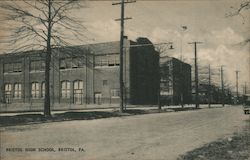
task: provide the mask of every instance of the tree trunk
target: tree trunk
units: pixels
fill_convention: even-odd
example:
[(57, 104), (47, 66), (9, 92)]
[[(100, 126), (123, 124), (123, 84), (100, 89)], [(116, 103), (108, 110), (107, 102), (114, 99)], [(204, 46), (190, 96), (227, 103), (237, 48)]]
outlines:
[(50, 103), (50, 72), (51, 54), (52, 50), (51, 49), (51, 2), (52, 4), (51, 0), (49, 0), (48, 7), (48, 13), (49, 11), (48, 18), (48, 28), (47, 33), (48, 31), (47, 38), (47, 46), (46, 55), (45, 64), (46, 62), (45, 71), (45, 91), (44, 108), (44, 115), (45, 117), (49, 117), (51, 116)]
[(48, 46), (47, 48), (46, 59), (45, 75), (45, 92), (44, 107), (44, 116), (47, 117), (51, 116), (50, 105), (50, 68), (51, 54), (51, 50)]

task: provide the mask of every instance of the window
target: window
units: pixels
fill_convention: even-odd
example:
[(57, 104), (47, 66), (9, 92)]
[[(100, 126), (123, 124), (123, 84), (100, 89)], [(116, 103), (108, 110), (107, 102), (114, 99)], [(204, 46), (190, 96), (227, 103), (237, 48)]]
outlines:
[(75, 57), (73, 58), (72, 59), (72, 68), (82, 68), (84, 65), (84, 59), (80, 57)]
[(45, 62), (43, 61), (31, 61), (30, 66), (30, 71), (34, 72), (43, 71), (45, 70)]
[(64, 59), (60, 59), (60, 69), (67, 69), (71, 68), (71, 60), (72, 62), (71, 58), (62, 58)]
[(21, 98), (21, 95), (22, 91), (21, 84), (20, 83), (16, 83), (14, 86), (14, 98)]
[(6, 103), (10, 103), (12, 98), (12, 85), (10, 84), (5, 84), (5, 89), (4, 87), (5, 91), (5, 97)]
[(64, 58), (60, 59), (60, 69), (65, 69), (78, 68), (82, 68), (84, 65), (84, 59), (81, 57), (75, 57), (71, 58), (72, 57), (68, 58)]
[(99, 104), (99, 106), (102, 102), (102, 93), (100, 92), (95, 92), (94, 95), (94, 102), (95, 104)]
[(4, 64), (4, 73), (8, 73), (12, 72), (13, 64)]
[(106, 60), (98, 60), (95, 62), (95, 66), (99, 67), (108, 66), (108, 61)]
[(21, 72), (22, 71), (21, 68), (21, 63), (14, 63), (13, 66), (13, 72)]
[(4, 73), (9, 73), (18, 72), (22, 72), (22, 63), (20, 62), (16, 63), (8, 63), (4, 64)]
[(108, 84), (108, 80), (103, 80), (103, 86), (106, 86)]
[(10, 95), (12, 90), (12, 85), (10, 84), (5, 84), (5, 95)]
[(39, 83), (35, 82), (34, 81), (31, 85), (31, 94), (32, 98), (39, 98)]
[(119, 98), (120, 97), (120, 93), (119, 89), (111, 89), (111, 98)]
[(73, 91), (74, 95), (74, 103), (77, 104), (82, 104), (83, 89), (83, 81), (77, 80), (79, 81), (75, 81), (73, 87), (74, 85), (74, 93)]
[(70, 98), (70, 82), (68, 81), (64, 81), (62, 82), (61, 83), (61, 94), (62, 98)]
[(115, 57), (110, 57), (108, 62), (108, 66), (119, 66), (119, 57), (113, 56)]
[(41, 85), (41, 97), (44, 98), (45, 96), (45, 82), (42, 82)]
[(119, 66), (120, 63), (119, 58), (119, 54), (114, 54), (110, 55), (99, 55), (95, 57), (95, 66), (98, 67), (110, 67)]

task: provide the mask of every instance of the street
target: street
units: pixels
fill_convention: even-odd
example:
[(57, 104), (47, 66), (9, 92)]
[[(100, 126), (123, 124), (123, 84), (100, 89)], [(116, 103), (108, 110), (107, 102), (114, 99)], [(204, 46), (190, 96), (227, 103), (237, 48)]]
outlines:
[(224, 137), (231, 136), (233, 133), (241, 131), (242, 127), (248, 125), (243, 121), (249, 118), (249, 115), (244, 115), (241, 106), (235, 107), (228, 106), (223, 108), (202, 109), (193, 111), (162, 113), (133, 116), (91, 120), (58, 122), (7, 127), (1, 127), (1, 160), (13, 159), (34, 160), (46, 159), (55, 160), (70, 159), (89, 160), (94, 159), (103, 160), (132, 159), (139, 160), (143, 159), (152, 160), (162, 159), (167, 160), (175, 160), (179, 155), (208, 143)]

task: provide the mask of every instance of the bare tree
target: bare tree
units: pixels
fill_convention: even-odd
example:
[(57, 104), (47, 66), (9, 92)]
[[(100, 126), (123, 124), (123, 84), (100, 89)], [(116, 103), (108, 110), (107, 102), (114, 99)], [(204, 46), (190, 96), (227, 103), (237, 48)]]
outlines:
[[(240, 4), (239, 2), (239, 5), (235, 7), (236, 6), (231, 6), (231, 10), (230, 12), (226, 14), (226, 17), (240, 16), (242, 18), (243, 22), (244, 25), (245, 22), (247, 17), (247, 23), (248, 21), (247, 25), (248, 29), (246, 33), (248, 33), (249, 33), (250, 29), (250, 15), (249, 17), (250, 9), (250, 0), (242, 0)], [(250, 41), (250, 35), (248, 34), (248, 36), (244, 41), (239, 44), (241, 45), (249, 45)], [(250, 70), (250, 52), (249, 54), (249, 72)], [(249, 75), (249, 87), (250, 85), (250, 73)]]
[[(22, 1), (8, 1), (2, 2), (0, 8), (4, 16), (4, 20), (8, 25), (13, 24), (14, 26), (11, 31), (12, 34), (8, 36), (6, 43), (10, 43), (15, 49), (15, 51), (19, 51), (35, 49), (42, 49), (44, 53), (45, 65), (45, 88), (44, 111), (44, 115), (47, 117), (51, 116), (50, 103), (50, 71), (51, 59), (53, 48), (57, 48), (62, 46), (66, 46), (70, 45), (72, 41), (72, 37), (77, 40), (80, 40), (84, 36), (80, 30), (85, 29), (78, 19), (72, 16), (71, 11), (77, 9), (79, 9), (83, 7), (78, 0), (65, 0), (61, 1), (57, 0), (40, 0), (32, 1), (24, 0)], [(6, 27), (8, 30), (9, 26)]]
[[(250, 18), (249, 14), (250, 6), (250, 0), (242, 0), (241, 4), (240, 2), (238, 6), (231, 6), (231, 10), (226, 14), (226, 17), (240, 16), (242, 18), (243, 22), (244, 25), (245, 22), (247, 17), (249, 23)], [(245, 43), (249, 43), (250, 41), (250, 37), (249, 37), (243, 42)], [(249, 29), (250, 31), (250, 28)]]
[(162, 55), (163, 54), (166, 52), (167, 48), (165, 46), (161, 45), (157, 45), (155, 48), (155, 49), (159, 54), (159, 75), (158, 79), (159, 77), (159, 81), (158, 96), (158, 109), (161, 110), (161, 82), (162, 84), (161, 80), (161, 76), (163, 76), (161, 72), (161, 71), (160, 67), (161, 69), (160, 58)]
[[(158, 96), (158, 109), (161, 110), (161, 83), (165, 83), (160, 79), (165, 78), (170, 78), (165, 76), (167, 75), (164, 75), (164, 74), (161, 68), (162, 67), (161, 64), (160, 57), (168, 56), (167, 55), (167, 50), (172, 49), (173, 49), (172, 42), (168, 43), (166, 44), (168, 45), (164, 44), (159, 44), (155, 45), (155, 49), (159, 54), (159, 78), (158, 76), (159, 80)], [(170, 44), (170, 48), (169, 46)], [(168, 80), (169, 82), (169, 79)]]

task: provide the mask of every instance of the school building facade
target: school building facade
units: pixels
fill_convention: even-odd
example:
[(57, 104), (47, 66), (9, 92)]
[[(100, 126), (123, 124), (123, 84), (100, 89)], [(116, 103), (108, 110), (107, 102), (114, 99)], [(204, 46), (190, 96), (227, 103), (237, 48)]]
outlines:
[[(79, 109), (84, 108), (90, 104), (101, 105), (104, 107), (114, 105), (119, 106), (120, 99), (119, 74), (120, 63), (119, 54), (119, 41), (117, 42), (111, 42), (85, 45), (81, 46), (64, 47), (53, 49), (50, 71), (50, 93), (52, 106), (51, 110), (70, 109)], [(35, 110), (42, 110), (45, 91), (45, 54), (41, 51), (25, 51), (27, 52), (3, 54), (0, 55), (0, 111)], [(146, 38), (139, 38), (135, 41), (125, 39), (124, 44), (124, 72), (124, 86), (125, 100), (126, 104), (157, 104), (159, 88), (159, 54), (155, 50), (153, 45), (142, 45), (145, 44), (153, 44)]]
[(164, 56), (165, 57), (160, 57), (160, 78), (161, 76), (160, 83), (160, 89), (161, 101), (162, 105), (179, 105), (183, 103), (184, 104), (190, 104), (192, 103), (192, 99), (191, 72), (191, 65), (184, 62), (176, 58), (172, 57)]

